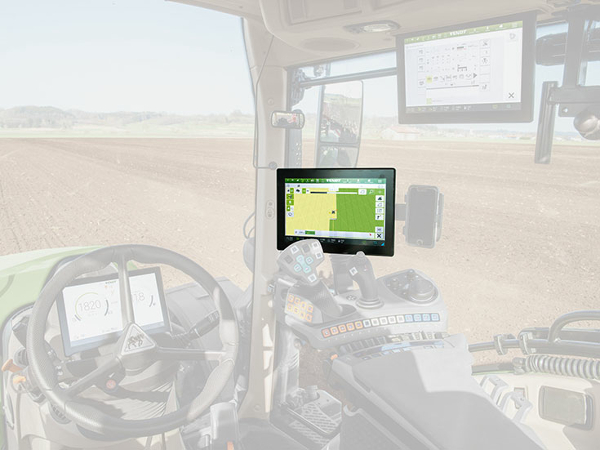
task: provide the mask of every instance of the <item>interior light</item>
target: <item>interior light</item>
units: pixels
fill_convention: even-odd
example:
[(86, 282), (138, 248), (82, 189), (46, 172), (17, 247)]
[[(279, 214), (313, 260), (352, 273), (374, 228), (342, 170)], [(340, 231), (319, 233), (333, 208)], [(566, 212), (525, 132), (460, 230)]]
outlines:
[(385, 20), (387, 21), (383, 21), (364, 23), (351, 25), (344, 27), (347, 31), (355, 34), (366, 33), (377, 33), (388, 32), (396, 30), (401, 27), (395, 22)]

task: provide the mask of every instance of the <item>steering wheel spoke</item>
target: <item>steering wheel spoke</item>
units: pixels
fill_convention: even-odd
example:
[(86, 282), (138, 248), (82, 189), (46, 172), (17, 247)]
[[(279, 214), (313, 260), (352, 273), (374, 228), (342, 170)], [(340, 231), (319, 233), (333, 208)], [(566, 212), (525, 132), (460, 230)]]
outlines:
[(120, 255), (118, 262), (117, 260), (118, 268), (119, 286), (120, 296), (124, 310), (122, 311), (124, 319), (124, 325), (132, 323), (135, 323), (133, 300), (131, 290), (129, 274), (127, 267), (129, 260), (124, 255)]
[(196, 349), (191, 349), (169, 348), (159, 347), (156, 351), (156, 355), (157, 359), (165, 361), (220, 361), (224, 356), (226, 352), (220, 351), (211, 351)]
[(83, 377), (76, 381), (66, 388), (62, 389), (68, 397), (74, 397), (103, 380), (120, 369), (121, 365), (120, 360), (114, 357), (102, 363), (96, 368)]

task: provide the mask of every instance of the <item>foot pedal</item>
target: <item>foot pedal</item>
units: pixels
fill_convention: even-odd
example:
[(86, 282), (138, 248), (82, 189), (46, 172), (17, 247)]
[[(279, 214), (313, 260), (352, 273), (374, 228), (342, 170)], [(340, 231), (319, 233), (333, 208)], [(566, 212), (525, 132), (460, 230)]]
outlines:
[(306, 447), (311, 450), (320, 450), (326, 445), (339, 433), (342, 417), (342, 403), (325, 391), (319, 390), (316, 392), (317, 398), (297, 408), (291, 408), (287, 406), (282, 406), (278, 415), (275, 421), (276, 426)]

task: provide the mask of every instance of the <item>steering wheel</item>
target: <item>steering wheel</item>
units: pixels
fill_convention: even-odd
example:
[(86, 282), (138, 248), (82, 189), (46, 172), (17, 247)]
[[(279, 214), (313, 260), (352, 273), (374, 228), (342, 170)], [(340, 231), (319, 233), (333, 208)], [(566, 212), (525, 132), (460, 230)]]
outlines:
[[(69, 419), (85, 429), (114, 440), (152, 436), (178, 428), (194, 420), (207, 410), (225, 388), (233, 371), (239, 344), (238, 330), (234, 311), (221, 287), (209, 273), (195, 262), (178, 253), (162, 248), (145, 245), (122, 245), (104, 248), (82, 255), (62, 268), (47, 282), (34, 306), (30, 317), (27, 335), (27, 353), (34, 382), (49, 401)], [(117, 264), (118, 269), (120, 296), (126, 307), (124, 314), (127, 323), (120, 338), (113, 347), (109, 358), (88, 374), (66, 387), (62, 386), (48, 351), (44, 336), (48, 317), (52, 307), (63, 288), (79, 276), (103, 269), (111, 263)], [(127, 266), (130, 260), (145, 264), (165, 264), (184, 272), (205, 289), (215, 303), (220, 315), (219, 333), (223, 348), (219, 351), (161, 347), (135, 323)], [(156, 418), (132, 420), (113, 417), (79, 397), (82, 392), (115, 372), (125, 370), (142, 372), (158, 360), (177, 361), (218, 361), (218, 364), (210, 374), (203, 389), (191, 402), (175, 411)]]

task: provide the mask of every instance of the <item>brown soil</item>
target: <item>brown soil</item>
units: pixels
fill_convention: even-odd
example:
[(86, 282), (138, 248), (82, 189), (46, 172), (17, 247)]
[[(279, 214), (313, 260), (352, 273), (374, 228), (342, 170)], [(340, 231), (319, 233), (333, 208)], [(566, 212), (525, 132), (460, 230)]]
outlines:
[[(472, 341), (489, 340), (496, 333), (517, 332), (526, 326), (547, 326), (558, 316), (571, 310), (600, 308), (600, 147), (557, 146), (550, 166), (533, 165), (533, 146), (526, 144), (443, 143), (370, 141), (363, 144), (360, 161), (363, 166), (394, 166), (398, 172), (398, 203), (410, 184), (436, 184), (446, 196), (443, 237), (434, 250), (407, 247), (398, 233), (395, 258), (373, 260), (379, 275), (412, 267), (425, 271), (438, 282), (450, 312), (450, 332), (464, 332)], [(51, 247), (127, 243), (148, 243), (167, 247), (191, 257), (217, 276), (226, 276), (244, 289), (252, 279), (242, 260), (242, 223), (254, 208), (254, 172), (251, 165), (252, 142), (243, 139), (0, 139), (0, 255)]]

